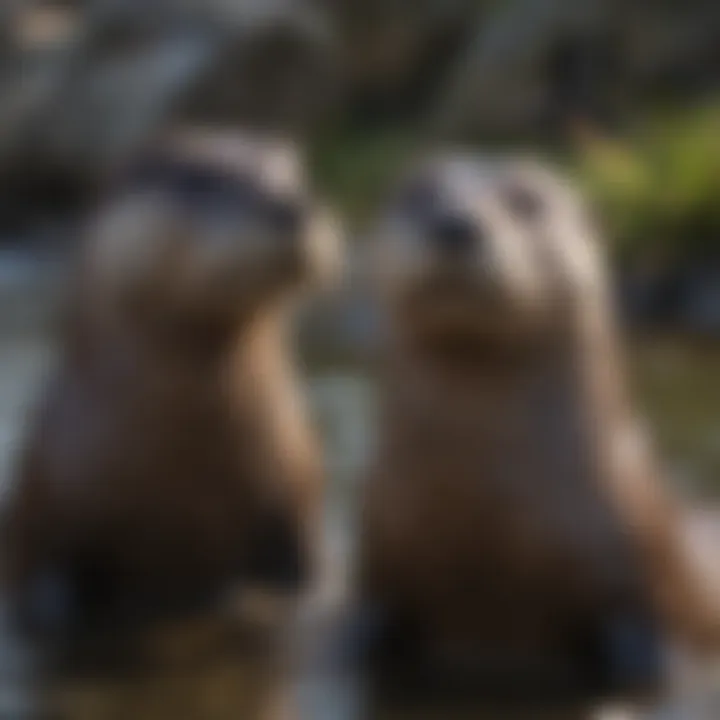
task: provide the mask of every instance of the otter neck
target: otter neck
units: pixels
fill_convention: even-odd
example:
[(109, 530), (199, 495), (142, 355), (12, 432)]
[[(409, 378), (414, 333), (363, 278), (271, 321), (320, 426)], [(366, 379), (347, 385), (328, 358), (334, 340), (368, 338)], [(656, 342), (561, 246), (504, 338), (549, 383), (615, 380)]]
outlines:
[(102, 367), (113, 373), (118, 380), (126, 375), (131, 382), (134, 377), (155, 378), (170, 384), (179, 381), (196, 384), (215, 383), (230, 372), (241, 369), (256, 375), (254, 368), (263, 368), (274, 355), (282, 355), (286, 344), (284, 309), (273, 307), (265, 311), (256, 313), (235, 323), (198, 323), (185, 325), (153, 324), (143, 325), (134, 321), (116, 318), (80, 327), (67, 348), (66, 357), (72, 363), (92, 371), (92, 367)]
[(544, 409), (571, 424), (578, 424), (603, 445), (611, 440), (600, 436), (602, 427), (617, 426), (617, 420), (624, 420), (627, 409), (617, 346), (617, 334), (610, 314), (602, 303), (591, 303), (581, 309), (567, 326), (525, 347), (521, 346), (499, 351), (490, 347), (486, 357), (479, 351), (476, 360), (471, 356), (456, 363), (421, 352), (406, 337), (398, 336), (389, 354), (391, 359), (387, 366), (386, 393), (390, 414), (399, 409), (404, 420), (391, 426), (402, 426), (408, 422), (431, 427), (436, 421), (447, 426), (448, 420), (471, 429), (477, 426), (477, 421), (505, 406), (517, 413), (540, 414)]

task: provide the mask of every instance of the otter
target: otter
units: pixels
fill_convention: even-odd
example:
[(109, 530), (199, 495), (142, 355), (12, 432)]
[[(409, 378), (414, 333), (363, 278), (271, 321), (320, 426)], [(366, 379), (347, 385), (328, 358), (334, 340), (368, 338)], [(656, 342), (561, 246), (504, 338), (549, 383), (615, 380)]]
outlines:
[(366, 657), (382, 686), (461, 694), (470, 689), (489, 699), (642, 696), (660, 691), (668, 673), (665, 649), (679, 644), (703, 651), (717, 646), (720, 608), (687, 549), (679, 502), (666, 487), (627, 395), (601, 242), (580, 194), (564, 176), (532, 157), (440, 152), (408, 173), (371, 234), (372, 279), (389, 328), (381, 356), (379, 444), (363, 486), (359, 521), (356, 580), (359, 605), (364, 608)]
[(310, 194), (298, 150), (283, 139), (228, 130), (181, 127), (158, 137), (121, 170), (88, 226), (60, 335), (59, 359), (21, 445), (15, 481), (3, 510), (3, 590), (21, 627), (37, 631), (76, 630), (143, 621), (203, 607), (235, 589), (261, 585), (295, 593), (312, 581), (323, 475), (320, 451), (306, 412), (288, 339), (290, 316), (302, 292), (323, 287), (337, 277), (341, 259), (338, 226), (332, 212)]

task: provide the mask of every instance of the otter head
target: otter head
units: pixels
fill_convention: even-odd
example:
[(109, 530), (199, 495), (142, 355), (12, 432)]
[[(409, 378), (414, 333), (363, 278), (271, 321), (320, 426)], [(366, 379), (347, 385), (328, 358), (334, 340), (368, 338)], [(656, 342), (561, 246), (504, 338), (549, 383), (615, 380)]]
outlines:
[(423, 341), (498, 348), (538, 339), (573, 322), (575, 316), (604, 286), (602, 263), (581, 203), (570, 186), (553, 173), (536, 163), (518, 158), (491, 158), (447, 154), (424, 163), (405, 178), (374, 232), (373, 275), (398, 330)]
[(85, 276), (98, 291), (90, 293), (102, 311), (149, 321), (160, 318), (166, 327), (232, 327), (304, 286), (328, 280), (336, 274), (340, 257), (336, 220), (310, 196), (299, 156), (293, 145), (278, 139), (227, 132), (182, 130), (155, 143), (122, 173), (118, 187), (101, 209), (91, 229), (85, 255)]

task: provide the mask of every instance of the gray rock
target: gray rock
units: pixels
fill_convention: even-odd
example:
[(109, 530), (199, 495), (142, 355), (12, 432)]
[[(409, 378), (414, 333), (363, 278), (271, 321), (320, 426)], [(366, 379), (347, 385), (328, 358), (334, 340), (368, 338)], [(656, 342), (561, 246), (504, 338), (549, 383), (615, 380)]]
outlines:
[(374, 103), (381, 112), (387, 106), (401, 107), (415, 91), (423, 92), (427, 89), (419, 86), (432, 84), (436, 76), (441, 75), (445, 65), (461, 45), (467, 30), (475, 25), (486, 4), (473, 0), (321, 0), (334, 19), (342, 40), (341, 57), (350, 101)]
[(160, 0), (156, 2), (90, 0), (82, 5), (70, 3), (53, 15), (26, 3), (10, 17), (8, 49), (0, 57), (0, 158), (7, 189), (52, 173), (60, 177), (93, 183), (165, 124), (187, 120), (205, 123), (260, 124), (298, 133), (314, 123), (332, 100), (336, 64), (332, 63), (332, 35), (323, 14), (304, 0), (208, 0)]
[[(720, 6), (707, 0), (695, 0), (681, 5), (669, 2), (649, 3), (642, 0), (518, 0), (501, 4), (493, 16), (482, 18), (474, 40), (460, 59), (432, 112), (431, 124), (439, 135), (451, 138), (488, 135), (520, 136), (537, 130), (541, 122), (559, 111), (614, 113), (626, 100), (637, 103), (638, 94), (647, 94), (662, 83), (680, 92), (692, 84), (710, 86), (718, 70), (715, 49), (720, 32)], [(558, 108), (558, 104), (567, 100), (594, 105), (589, 107)]]

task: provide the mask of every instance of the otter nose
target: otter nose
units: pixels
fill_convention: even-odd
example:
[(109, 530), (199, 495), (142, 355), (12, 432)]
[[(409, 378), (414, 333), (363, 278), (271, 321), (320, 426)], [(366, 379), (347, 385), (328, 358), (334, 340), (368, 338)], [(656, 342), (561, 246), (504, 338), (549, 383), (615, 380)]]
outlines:
[(284, 199), (271, 202), (268, 211), (270, 221), (275, 229), (280, 233), (290, 235), (298, 232), (305, 216), (305, 208), (302, 201), (294, 199)]
[(432, 233), (433, 239), (440, 252), (449, 256), (465, 256), (480, 240), (480, 234), (475, 224), (471, 219), (455, 213), (444, 213), (436, 217), (433, 223)]

